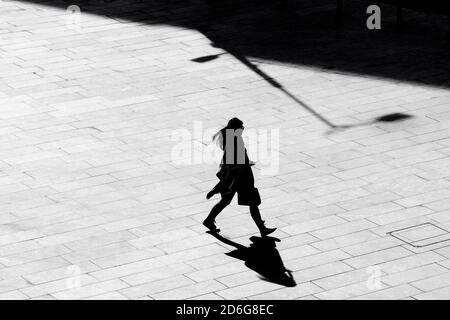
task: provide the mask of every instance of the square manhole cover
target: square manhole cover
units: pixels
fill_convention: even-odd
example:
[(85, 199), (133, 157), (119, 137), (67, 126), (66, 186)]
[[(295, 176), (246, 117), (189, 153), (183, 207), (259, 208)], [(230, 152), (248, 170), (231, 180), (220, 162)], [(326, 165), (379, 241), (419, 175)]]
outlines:
[(431, 223), (424, 223), (417, 225), (413, 226), (392, 231), (388, 232), (388, 234), (414, 247), (419, 248), (436, 244), (447, 241), (450, 241), (450, 232), (446, 230)]

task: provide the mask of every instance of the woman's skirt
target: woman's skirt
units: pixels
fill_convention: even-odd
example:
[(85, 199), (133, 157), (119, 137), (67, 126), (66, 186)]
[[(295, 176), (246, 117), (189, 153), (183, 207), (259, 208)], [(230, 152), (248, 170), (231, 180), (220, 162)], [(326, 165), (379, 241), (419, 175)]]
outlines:
[(229, 196), (233, 197), (236, 192), (238, 195), (238, 204), (247, 206), (260, 204), (261, 200), (258, 189), (254, 187), (254, 177), (250, 165), (229, 166), (227, 165), (222, 165), (218, 173), (216, 174), (220, 181), (217, 186), (222, 196)]

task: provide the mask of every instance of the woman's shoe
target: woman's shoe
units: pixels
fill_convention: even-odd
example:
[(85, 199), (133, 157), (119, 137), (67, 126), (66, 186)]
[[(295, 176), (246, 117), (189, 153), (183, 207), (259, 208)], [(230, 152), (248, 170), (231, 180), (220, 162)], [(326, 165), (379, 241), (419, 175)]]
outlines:
[(207, 200), (214, 196), (216, 194), (215, 190), (212, 190), (208, 192), (206, 196), (206, 198)]
[(277, 228), (269, 228), (263, 227), (265, 228), (260, 230), (261, 236), (263, 236), (263, 237), (268, 235), (274, 232), (274, 230), (275, 232)]
[(278, 228), (267, 228), (265, 225), (265, 221), (261, 221), (259, 225), (258, 226), (262, 237), (266, 236), (274, 232)]
[(214, 222), (215, 221), (213, 221), (206, 219), (205, 221), (204, 219), (203, 225), (207, 228), (212, 232), (218, 233), (219, 231), (220, 233), (220, 229), (217, 228)]

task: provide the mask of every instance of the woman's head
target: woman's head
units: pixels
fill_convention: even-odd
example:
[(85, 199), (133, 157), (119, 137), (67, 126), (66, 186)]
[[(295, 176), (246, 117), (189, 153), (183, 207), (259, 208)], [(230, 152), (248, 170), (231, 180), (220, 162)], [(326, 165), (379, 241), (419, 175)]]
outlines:
[[(228, 129), (234, 130), (244, 130), (243, 122), (239, 119), (235, 117), (231, 119), (228, 122), (227, 126), (223, 128), (219, 131), (213, 136), (213, 140), (216, 140), (219, 136), (224, 135), (225, 135), (226, 130), (230, 130)], [(241, 133), (243, 131), (239, 132)]]
[(235, 117), (231, 119), (230, 119), (225, 129), (233, 129), (235, 130), (240, 129), (244, 129), (243, 122), (239, 119)]

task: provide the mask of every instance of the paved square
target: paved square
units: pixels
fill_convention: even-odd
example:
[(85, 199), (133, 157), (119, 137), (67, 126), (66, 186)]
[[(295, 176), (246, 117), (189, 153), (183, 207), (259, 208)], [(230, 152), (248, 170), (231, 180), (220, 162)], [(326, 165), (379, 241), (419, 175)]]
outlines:
[[(273, 1), (180, 1), (138, 0), (84, 1), (36, 0), (32, 1), (0, 0), (0, 299), (450, 299), (450, 244), (414, 249), (388, 232), (428, 223), (450, 231), (450, 26), (448, 17), (405, 11), (403, 34), (395, 28), (395, 7), (382, 5), (382, 30), (366, 29), (364, 1), (347, 1), (342, 26), (336, 29), (333, 0), (288, 1), (286, 9)], [(201, 223), (217, 199), (205, 200), (206, 193), (216, 182), (217, 164), (211, 160), (210, 135), (234, 116), (243, 119), (247, 132), (279, 134), (277, 153), (262, 147), (256, 150), (255, 178), (262, 197), (261, 212), (268, 226), (276, 226), (277, 248), (285, 266), (290, 269), (298, 286), (288, 287), (266, 281), (242, 261), (226, 254), (236, 249), (206, 233)], [(246, 247), (257, 230), (246, 208), (232, 203), (216, 220), (225, 237)], [(404, 234), (411, 242), (438, 235), (428, 228)], [(373, 121), (395, 113), (411, 116), (400, 121)], [(177, 139), (185, 138), (185, 153), (176, 158)]]

